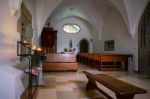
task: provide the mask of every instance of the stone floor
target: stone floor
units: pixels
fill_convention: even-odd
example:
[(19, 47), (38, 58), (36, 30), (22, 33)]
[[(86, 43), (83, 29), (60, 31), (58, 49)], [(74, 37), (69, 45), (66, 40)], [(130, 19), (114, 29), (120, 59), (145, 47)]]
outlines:
[[(137, 73), (130, 73), (122, 71), (105, 71), (101, 72), (96, 70), (97, 69), (91, 69), (90, 67), (82, 65), (79, 65), (79, 68), (77, 72), (56, 72), (44, 73), (44, 83), (45, 87), (43, 87), (39, 88), (39, 93), (38, 91), (37, 99), (108, 99), (102, 95), (102, 94), (95, 90), (91, 91), (85, 91), (85, 87), (87, 82), (87, 80), (86, 76), (81, 72), (85, 70), (94, 73), (104, 73), (108, 75), (110, 75), (114, 77), (122, 80), (137, 86), (142, 88), (146, 89), (148, 93), (146, 94), (141, 94), (135, 95), (134, 99), (150, 99), (150, 78), (148, 78), (142, 75), (138, 75)], [(98, 85), (98, 86), (110, 95), (115, 99), (116, 99), (114, 93), (108, 89), (103, 86), (99, 84)]]

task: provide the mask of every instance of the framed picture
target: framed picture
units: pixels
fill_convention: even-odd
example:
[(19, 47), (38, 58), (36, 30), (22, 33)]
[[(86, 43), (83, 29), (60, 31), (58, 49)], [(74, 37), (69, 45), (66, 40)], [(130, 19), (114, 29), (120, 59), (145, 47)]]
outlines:
[(108, 40), (104, 42), (104, 50), (107, 51), (114, 51), (114, 40)]

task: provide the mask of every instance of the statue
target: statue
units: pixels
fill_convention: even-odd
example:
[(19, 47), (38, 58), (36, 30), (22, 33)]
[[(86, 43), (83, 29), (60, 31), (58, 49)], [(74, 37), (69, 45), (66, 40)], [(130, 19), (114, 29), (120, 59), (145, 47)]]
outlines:
[(72, 52), (72, 46), (73, 48), (72, 40), (72, 38), (69, 42), (69, 51)]

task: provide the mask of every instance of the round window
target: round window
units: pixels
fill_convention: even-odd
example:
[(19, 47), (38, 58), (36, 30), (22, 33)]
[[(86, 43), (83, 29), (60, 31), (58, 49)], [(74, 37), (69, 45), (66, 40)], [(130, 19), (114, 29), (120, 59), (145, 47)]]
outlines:
[(80, 30), (80, 26), (76, 24), (72, 24), (68, 23), (70, 24), (66, 24), (63, 26), (63, 30), (67, 33), (78, 33)]

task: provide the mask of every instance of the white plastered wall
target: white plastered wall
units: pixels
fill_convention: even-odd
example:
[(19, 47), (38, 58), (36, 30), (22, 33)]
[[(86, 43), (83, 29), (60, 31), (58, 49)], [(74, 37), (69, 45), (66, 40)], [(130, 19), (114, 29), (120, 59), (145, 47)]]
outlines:
[[(5, 12), (6, 13), (2, 13), (4, 14), (0, 16), (0, 52), (1, 56), (2, 56), (4, 57), (0, 57), (0, 65), (12, 63), (17, 60), (18, 57), (17, 56), (16, 50), (17, 46), (15, 45), (17, 45), (17, 41), (21, 40), (20, 39), (20, 33), (17, 32), (17, 24), (19, 16), (20, 11), (17, 11), (20, 9), (17, 9), (16, 13), (13, 16), (10, 9), (10, 4), (8, 0), (1, 0), (0, 3), (0, 10), (1, 12)], [(33, 30), (36, 30), (36, 16), (34, 12), (35, 12), (34, 9), (33, 2), (32, 2), (29, 0), (24, 0), (24, 2), (27, 7), (31, 13), (33, 17)], [(37, 37), (36, 35), (36, 31), (34, 31), (35, 37)]]
[[(133, 38), (129, 35), (128, 30), (122, 18), (118, 12), (114, 10), (112, 10), (106, 22), (105, 23), (102, 34), (102, 39), (98, 42), (100, 43), (96, 45), (101, 47), (100, 48), (99, 52), (116, 53), (129, 54), (133, 54), (133, 61), (129, 63), (130, 68), (129, 66), (130, 71), (137, 71), (138, 63), (138, 44), (137, 37), (138, 39), (137, 35)], [(115, 44), (115, 48), (114, 51), (104, 51), (104, 41), (108, 41), (106, 40), (114, 40)]]
[(53, 11), (63, 0), (35, 0), (36, 13), (37, 19), (37, 33), (39, 37), (40, 35), (42, 30), (44, 25), (45, 25), (45, 23), (50, 15), (51, 15)]
[[(64, 50), (64, 48), (69, 48), (69, 43), (70, 39), (72, 39), (73, 47), (74, 49), (75, 47), (77, 53), (79, 50), (79, 41), (84, 38), (85, 38), (89, 41), (90, 45), (90, 52), (93, 52), (93, 46), (91, 41), (90, 43), (90, 39), (92, 39), (91, 33), (89, 29), (85, 23), (84, 23), (80, 20), (74, 17), (70, 17), (70, 18), (65, 19), (61, 21), (55, 26), (54, 25), (54, 29), (58, 31), (57, 34), (57, 52), (63, 52)], [(79, 32), (76, 34), (67, 34), (67, 33), (63, 31), (63, 25), (67, 23), (73, 23), (79, 25), (81, 29), (80, 32)]]
[[(17, 32), (17, 25), (18, 19), (20, 15), (20, 10), (18, 7), (21, 5), (16, 5), (17, 10), (11, 9), (14, 8), (9, 5), (11, 5), (9, 1), (10, 0), (1, 0), (0, 3), (0, 11), (3, 15), (0, 16), (0, 56), (1, 54), (0, 61), (0, 82), (0, 87), (1, 85), (0, 92), (0, 99), (20, 99), (20, 96), (21, 94), (24, 90), (25, 86), (23, 86), (22, 77), (23, 79), (24, 74), (23, 70), (16, 69), (15, 67), (17, 64), (19, 60), (19, 58), (17, 55), (17, 41), (21, 40), (20, 39), (20, 34), (21, 33)], [(30, 1), (32, 0), (24, 0), (24, 2), (27, 7), (33, 16), (35, 16), (33, 4), (34, 3)], [(36, 25), (34, 18), (33, 21), (33, 25), (34, 23), (33, 29), (35, 29)], [(14, 11), (14, 13), (11, 12)], [(15, 5), (14, 3), (13, 6)], [(23, 66), (18, 66), (21, 67)]]
[(33, 36), (32, 43), (35, 45), (39, 45), (39, 40), (38, 42), (39, 38), (38, 40), (38, 35), (37, 31), (38, 33), (37, 28), (37, 19), (36, 12), (35, 5), (33, 1), (34, 0), (23, 0), (23, 2), (26, 6), (32, 16), (32, 22)]
[(0, 16), (0, 56), (1, 54), (0, 61), (0, 66), (4, 65), (5, 64), (10, 64), (17, 60), (16, 49), (16, 41), (19, 40), (19, 36), (20, 37), (18, 32), (17, 31), (17, 26), (16, 17), (11, 16), (10, 7), (9, 9), (9, 4), (8, 0), (1, 0), (0, 3), (0, 12), (4, 14)]

